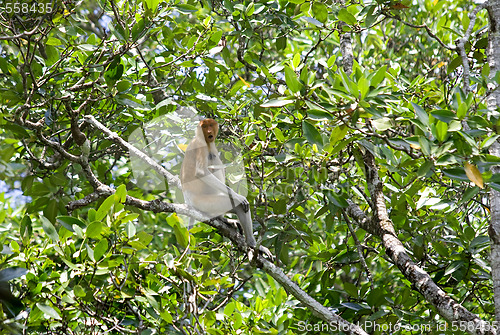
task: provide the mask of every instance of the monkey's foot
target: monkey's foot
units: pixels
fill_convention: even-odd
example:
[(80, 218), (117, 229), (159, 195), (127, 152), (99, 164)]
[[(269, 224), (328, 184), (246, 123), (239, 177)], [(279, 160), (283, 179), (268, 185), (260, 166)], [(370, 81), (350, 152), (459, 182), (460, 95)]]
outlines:
[(260, 245), (259, 247), (259, 251), (271, 261), (274, 261), (274, 257), (272, 253), (271, 253), (269, 249), (264, 246)]

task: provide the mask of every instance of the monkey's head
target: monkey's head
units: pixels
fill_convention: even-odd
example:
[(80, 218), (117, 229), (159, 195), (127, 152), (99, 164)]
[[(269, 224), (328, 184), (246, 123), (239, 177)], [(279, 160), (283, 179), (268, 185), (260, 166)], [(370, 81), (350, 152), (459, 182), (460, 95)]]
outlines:
[(201, 121), (200, 121), (198, 129), (202, 131), (205, 140), (207, 144), (215, 141), (215, 139), (218, 133), (218, 129), (219, 129), (217, 121), (209, 118)]

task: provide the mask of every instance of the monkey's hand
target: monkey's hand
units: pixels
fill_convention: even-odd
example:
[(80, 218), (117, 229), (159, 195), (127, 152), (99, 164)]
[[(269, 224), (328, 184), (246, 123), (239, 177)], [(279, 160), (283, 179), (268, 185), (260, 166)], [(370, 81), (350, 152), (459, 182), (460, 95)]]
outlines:
[(235, 207), (241, 205), (245, 213), (249, 211), (250, 209), (250, 205), (246, 197), (243, 196), (233, 191), (232, 189), (228, 188), (228, 194), (230, 198), (234, 199), (235, 203), (234, 205)]
[(240, 199), (238, 199), (238, 201), (241, 205), (244, 211), (247, 212), (250, 210), (250, 205), (246, 197), (239, 195)]

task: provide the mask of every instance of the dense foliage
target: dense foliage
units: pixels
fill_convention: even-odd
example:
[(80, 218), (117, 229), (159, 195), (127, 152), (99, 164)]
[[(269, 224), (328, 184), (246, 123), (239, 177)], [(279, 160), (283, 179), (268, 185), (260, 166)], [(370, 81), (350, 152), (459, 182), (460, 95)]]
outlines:
[[(464, 36), (471, 21), (467, 14), (476, 6), (467, 1), (438, 0), (351, 2), (289, 0), (285, 1), (110, 1), (56, 2), (52, 12), (1, 13), (0, 38), (0, 177), (6, 185), (0, 212), (1, 269), (13, 268), (19, 276), (10, 281), (13, 293), (25, 306), (9, 295), (0, 297), (4, 303), (2, 333), (55, 334), (125, 333), (135, 329), (143, 334), (176, 334), (204, 332), (212, 334), (302, 334), (321, 324), (320, 320), (265, 273), (251, 266), (247, 257), (206, 224), (195, 225), (190, 234), (176, 213), (156, 213), (124, 204), (126, 195), (146, 200), (175, 201), (175, 190), (145, 190), (136, 184), (127, 151), (82, 120), (90, 114), (125, 140), (137, 129), (184, 106), (195, 108), (201, 116), (214, 116), (221, 124), (221, 143), (234, 143), (242, 148), (256, 228), (264, 244), (276, 254), (278, 265), (312, 297), (373, 334), (389, 333), (385, 327), (402, 326), (396, 333), (413, 333), (458, 334), (412, 286), (380, 246), (380, 240), (357, 226), (344, 212), (350, 199), (370, 215), (372, 207), (363, 158), (366, 151), (375, 155), (389, 213), (398, 236), (415, 261), (449, 295), (485, 320), (494, 321), (488, 258), (488, 188), (497, 186), (488, 168), (499, 160), (486, 152), (495, 139), (498, 116), (487, 111), (485, 103), (489, 71), (486, 61), (487, 14), (481, 10), (466, 45), (471, 71), (464, 74), (463, 61), (455, 49), (455, 41)], [(86, 156), (95, 179), (116, 189), (116, 193), (69, 212), (67, 205), (96, 191), (96, 184), (76, 158)], [(351, 33), (354, 61), (351, 68), (344, 67), (340, 44), (341, 34)], [(79, 140), (75, 124), (90, 142)], [(171, 172), (178, 174), (178, 164), (171, 164)], [(19, 188), (27, 198), (18, 198)], [(189, 243), (192, 253), (183, 252)]]

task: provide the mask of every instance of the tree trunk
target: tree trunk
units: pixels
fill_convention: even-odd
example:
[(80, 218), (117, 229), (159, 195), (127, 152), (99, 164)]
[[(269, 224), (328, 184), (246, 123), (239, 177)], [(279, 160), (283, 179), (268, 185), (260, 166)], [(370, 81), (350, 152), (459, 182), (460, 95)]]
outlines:
[[(495, 316), (497, 321), (500, 321), (500, 192), (492, 189), (490, 191), (490, 198), (491, 220), (489, 230), (489, 234), (491, 241), (491, 254), (490, 256), (495, 308)], [(490, 77), (494, 78), (496, 74), (500, 69), (500, 0), (490, 0), (487, 8), (490, 20), (488, 54), (488, 60), (490, 68)], [(490, 113), (498, 116), (498, 109), (500, 106), (500, 90), (490, 87), (491, 91), (487, 101)], [(496, 141), (490, 149), (490, 153), (496, 156), (500, 156), (500, 142)], [(492, 173), (500, 173), (500, 166), (496, 166), (492, 169)]]

